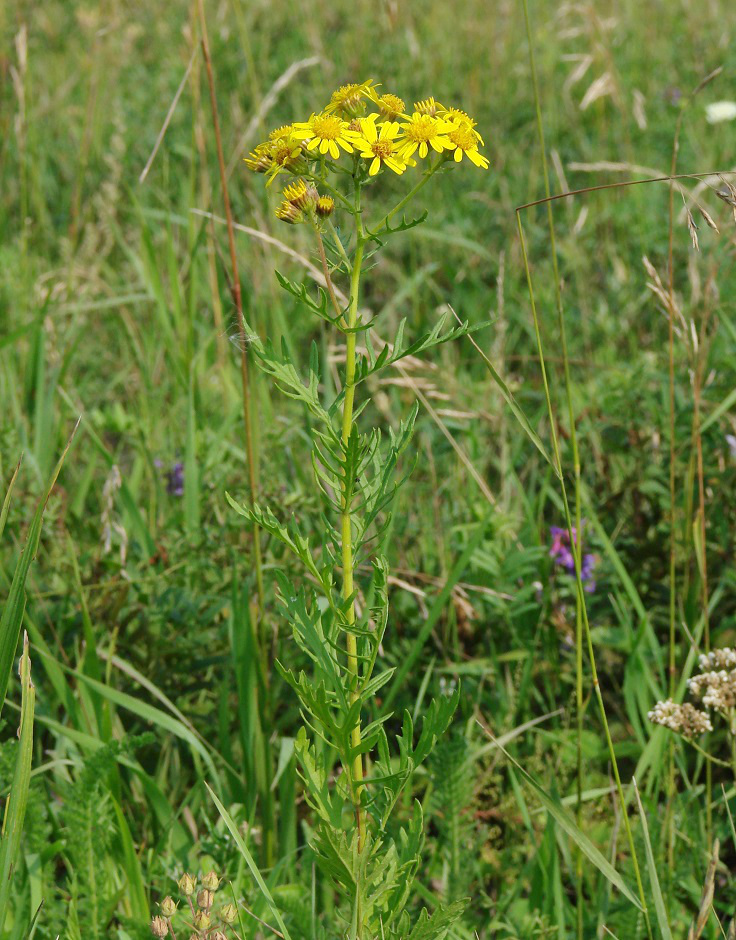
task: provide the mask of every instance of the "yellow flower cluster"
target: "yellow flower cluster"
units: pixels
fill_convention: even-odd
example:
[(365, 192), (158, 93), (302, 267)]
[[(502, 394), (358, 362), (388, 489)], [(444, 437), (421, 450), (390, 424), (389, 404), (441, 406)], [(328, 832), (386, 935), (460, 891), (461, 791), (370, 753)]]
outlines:
[[(410, 112), (401, 98), (391, 93), (378, 94), (378, 86), (371, 80), (362, 83), (345, 85), (335, 91), (323, 111), (312, 114), (307, 121), (293, 123), (274, 130), (266, 141), (258, 145), (244, 161), (251, 170), (268, 174), (271, 179), (283, 170), (298, 176), (316, 176), (326, 160), (337, 161), (346, 153), (363, 162), (369, 176), (375, 176), (385, 167), (399, 175), (434, 152), (440, 159), (459, 163), (465, 157), (476, 166), (487, 170), (490, 161), (478, 149), (484, 142), (476, 127), (476, 122), (463, 111), (456, 108), (448, 108), (431, 98), (416, 102)], [(301, 205), (285, 193), (285, 201), (276, 212), (279, 217), (288, 222), (302, 221), (305, 213), (316, 212), (328, 215), (334, 204), (326, 205), (327, 197), (320, 197), (314, 187), (299, 180), (310, 196), (300, 195)]]

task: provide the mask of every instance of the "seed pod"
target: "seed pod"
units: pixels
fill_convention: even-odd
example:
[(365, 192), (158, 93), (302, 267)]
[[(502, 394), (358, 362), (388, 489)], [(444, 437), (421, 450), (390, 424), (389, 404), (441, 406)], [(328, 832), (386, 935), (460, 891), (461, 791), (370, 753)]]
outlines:
[(163, 915), (168, 918), (172, 917), (176, 912), (177, 906), (173, 899), (167, 895), (161, 903), (160, 907)]
[(201, 930), (210, 928), (211, 920), (209, 913), (205, 910), (198, 910), (194, 916), (194, 924), (196, 928)]
[(159, 938), (163, 938), (167, 936), (169, 932), (168, 924), (165, 918), (161, 916), (154, 916), (151, 922), (151, 930), (154, 936)]
[(207, 911), (210, 910), (214, 901), (214, 892), (208, 889), (204, 888), (197, 893), (197, 903), (199, 907)]
[(196, 880), (189, 874), (185, 872), (179, 880), (178, 885), (180, 892), (187, 897), (192, 895), (196, 889)]
[(231, 903), (226, 904), (219, 913), (223, 921), (228, 924), (233, 924), (237, 919), (238, 915), (236, 907)]
[(220, 883), (220, 879), (216, 872), (211, 870), (202, 879), (202, 886), (211, 891), (216, 891)]

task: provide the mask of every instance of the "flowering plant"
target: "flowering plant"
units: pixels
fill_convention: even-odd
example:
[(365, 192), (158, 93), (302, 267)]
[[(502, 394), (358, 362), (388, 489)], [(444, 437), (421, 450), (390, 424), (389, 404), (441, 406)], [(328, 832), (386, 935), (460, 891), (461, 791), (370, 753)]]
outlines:
[[(447, 329), (445, 316), (426, 334), (406, 342), (404, 321), (393, 339), (377, 350), (372, 337), (374, 322), (360, 311), (360, 283), (366, 260), (382, 248), (388, 237), (420, 224), (427, 214), (392, 225), (392, 221), (437, 171), (467, 161), (485, 170), (489, 164), (478, 148), (484, 143), (469, 115), (429, 98), (416, 103), (410, 112), (397, 95), (381, 93), (372, 80), (339, 88), (324, 109), (305, 120), (278, 128), (245, 159), (250, 170), (265, 174), (269, 186), (282, 175), (289, 177), (276, 216), (285, 223), (309, 225), (314, 232), (325, 284), (316, 294), (276, 272), (280, 284), (315, 315), (336, 329), (344, 341), (345, 363), (342, 387), (332, 401), (324, 401), (317, 345), (312, 346), (307, 381), (303, 381), (286, 346), (278, 352), (251, 331), (248, 340), (258, 365), (285, 394), (303, 403), (313, 418), (312, 463), (326, 509), (324, 530), (316, 547), (298, 525), (255, 503), (230, 502), (244, 516), (285, 544), (301, 561), (310, 580), (295, 586), (281, 573), (277, 573), (281, 607), (295, 639), (310, 661), (310, 675), (277, 661), (276, 667), (298, 696), (305, 722), (294, 743), (306, 797), (316, 819), (311, 846), (337, 899), (339, 927), (324, 934), (360, 940), (377, 937), (431, 940), (443, 936), (462, 909), (462, 902), (423, 913), (413, 923), (409, 902), (423, 842), (422, 810), (419, 801), (399, 825), (391, 817), (407, 783), (451, 721), (458, 699), (457, 690), (430, 703), (418, 736), (407, 711), (393, 753), (376, 694), (393, 680), (394, 669), (378, 669), (388, 621), (388, 562), (370, 548), (385, 529), (399, 482), (394, 479), (397, 465), (411, 438), (417, 407), (385, 439), (377, 427), (359, 430), (356, 420), (370, 400), (355, 402), (367, 379), (410, 355), (419, 354), (468, 332), (467, 323)], [(387, 215), (368, 223), (364, 191), (386, 172), (398, 175), (423, 168), (422, 177)], [(358, 584), (355, 574), (363, 563), (372, 573), (366, 584)], [(339, 232), (332, 221), (337, 212), (348, 221)], [(340, 290), (339, 277), (347, 278), (347, 292)], [(332, 772), (336, 753), (340, 772)]]

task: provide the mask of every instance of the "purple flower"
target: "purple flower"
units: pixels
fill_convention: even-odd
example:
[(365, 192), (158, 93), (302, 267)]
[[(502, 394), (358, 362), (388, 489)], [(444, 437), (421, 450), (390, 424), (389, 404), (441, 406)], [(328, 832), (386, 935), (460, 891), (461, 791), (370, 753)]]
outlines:
[[(550, 526), (551, 545), (549, 553), (556, 565), (562, 568), (570, 575), (575, 575), (575, 559), (571, 548), (568, 530), (557, 526)], [(587, 592), (592, 593), (595, 589), (594, 570), (597, 560), (595, 555), (591, 553), (584, 553), (581, 560), (581, 578)], [(573, 539), (576, 543), (576, 531), (573, 527)]]
[(182, 462), (176, 461), (166, 473), (167, 485), (167, 491), (169, 495), (178, 496), (182, 496), (184, 492), (184, 466)]

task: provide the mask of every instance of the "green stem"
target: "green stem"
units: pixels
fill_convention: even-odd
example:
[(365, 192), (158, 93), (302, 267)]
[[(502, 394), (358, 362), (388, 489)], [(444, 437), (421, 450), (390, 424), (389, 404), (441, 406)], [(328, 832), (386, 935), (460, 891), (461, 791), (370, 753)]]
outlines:
[[(365, 240), (360, 212), (361, 194), (361, 183), (355, 182), (355, 214), (357, 230), (357, 240), (350, 282), (350, 295), (345, 334), (346, 346), (346, 362), (342, 422), (342, 444), (347, 447), (353, 427), (356, 361), (356, 346), (360, 276), (364, 252)], [(350, 500), (346, 488), (343, 492), (341, 515), (341, 544), (343, 575), (342, 596), (345, 601), (351, 599), (354, 592), (354, 566)], [(365, 837), (364, 812), (360, 805), (363, 777), (363, 764), (361, 755), (356, 753), (350, 772), (357, 824), (359, 852), (363, 847)], [(357, 640), (354, 634), (348, 630), (346, 634), (347, 660), (348, 670), (352, 677), (351, 704), (358, 700), (358, 661)], [(359, 719), (351, 733), (352, 748), (359, 748), (361, 743), (361, 729)], [(348, 625), (355, 623), (355, 601), (350, 601), (346, 613)]]
[[(573, 551), (575, 567), (576, 582), (593, 685), (606, 739), (610, 759), (635, 873), (636, 882), (649, 940), (653, 940), (652, 932), (641, 875), (615, 752), (599, 681), (591, 631), (585, 603), (579, 552)], [(550, 427), (554, 456), (557, 466), (567, 527), (572, 531), (573, 523), (562, 467), (561, 457), (543, 350), (532, 280), (520, 212), (517, 210), (517, 225), (530, 300)]]

